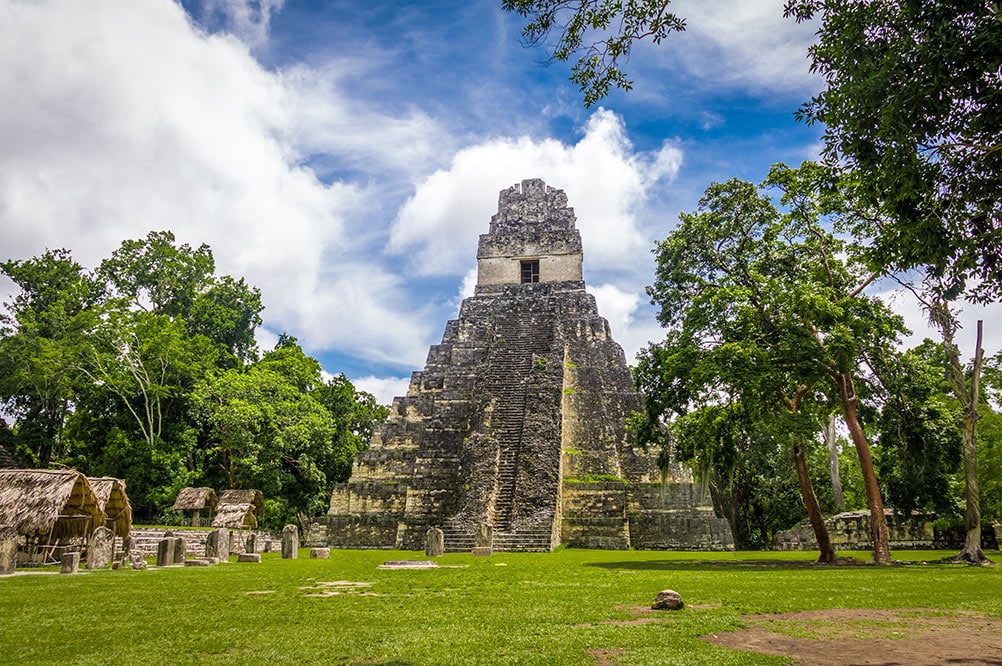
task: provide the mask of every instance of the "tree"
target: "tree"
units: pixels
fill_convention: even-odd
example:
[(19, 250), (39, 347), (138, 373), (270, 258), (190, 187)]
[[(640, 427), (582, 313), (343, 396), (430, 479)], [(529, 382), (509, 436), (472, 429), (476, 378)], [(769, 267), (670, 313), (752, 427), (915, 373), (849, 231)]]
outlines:
[(103, 296), (103, 289), (84, 268), (75, 262), (66, 249), (48, 250), (40, 257), (0, 263), (0, 268), (21, 290), (12, 303), (6, 303), (7, 312), (0, 316), (0, 401), (17, 420), (17, 445), (40, 467), (47, 467), (55, 455), (63, 455), (63, 433), (67, 415), (72, 412), (77, 374), (77, 360), (88, 346), (88, 336), (96, 322), (93, 307)]
[(801, 109), (800, 118), (825, 124), (825, 154), (829, 163), (856, 172), (855, 198), (881, 214), (855, 231), (872, 239), (869, 261), (881, 271), (920, 268), (927, 278), (922, 299), (933, 323), (941, 330), (951, 364), (951, 385), (957, 398), (966, 404), (964, 457), (968, 490), (968, 543), (958, 557), (980, 562), (976, 447), (977, 393), (980, 341), (975, 351), (974, 371), (966, 381), (953, 338), (959, 323), (950, 304), (963, 294), (984, 302), (1002, 295), (1002, 202), (998, 195), (998, 175), (1002, 170), (1002, 116), (997, 108), (1002, 89), (1002, 23), (997, 5), (973, 0), (849, 0), (789, 0), (784, 11), (798, 20), (820, 17), (819, 41), (810, 50), (813, 69), (826, 77), (827, 88)]
[(328, 409), (334, 421), (334, 428), (330, 466), (325, 471), (330, 481), (335, 483), (347, 481), (350, 475), (356, 454), (367, 449), (376, 424), (384, 420), (389, 415), (389, 409), (377, 403), (375, 397), (368, 393), (356, 390), (354, 386), (343, 374), (339, 374), (315, 389), (312, 393), (313, 397)]
[(881, 383), (879, 412), (875, 420), (879, 451), (878, 465), (889, 503), (906, 516), (914, 510), (931, 511), (942, 516), (955, 513), (956, 505), (950, 489), (950, 477), (957, 471), (961, 453), (961, 433), (958, 424), (958, 403), (948, 395), (950, 391), (946, 381), (946, 358), (941, 345), (926, 339), (921, 345), (901, 353), (888, 355), (879, 371)]
[[(521, 32), (525, 45), (544, 45), (551, 49), (549, 61), (565, 61), (577, 56), (570, 78), (583, 93), (585, 106), (590, 107), (606, 96), (613, 87), (629, 91), (633, 86), (622, 67), (629, 59), (634, 42), (649, 38), (658, 45), (672, 32), (685, 31), (685, 19), (668, 11), (670, 0), (501, 0), (502, 9), (530, 19)], [(547, 44), (553, 34), (558, 35), (554, 44)]]
[(105, 281), (113, 298), (122, 299), (130, 308), (155, 311), (173, 318), (178, 317), (187, 318), (197, 297), (206, 287), (216, 269), (210, 248), (204, 244), (194, 250), (185, 244), (176, 247), (174, 233), (167, 231), (152, 231), (143, 239), (126, 240), (110, 257), (102, 262), (97, 272), (100, 279)]
[(998, 297), (1002, 288), (1002, 201), (998, 196), (998, 175), (1002, 170), (1002, 116), (999, 112), (1002, 23), (997, 5), (979, 0), (789, 0), (784, 11), (798, 20), (820, 18), (819, 40), (810, 50), (813, 70), (825, 76), (827, 87), (800, 111), (801, 119), (825, 124), (825, 158), (858, 174), (859, 196), (887, 215), (873, 230), (872, 261), (893, 269), (925, 268), (934, 277), (948, 277), (950, 295), (960, 293), (972, 277), (979, 281), (974, 293), (984, 300)]
[[(866, 296), (862, 291), (875, 277), (849, 253), (847, 245), (822, 227), (822, 219), (842, 225), (851, 214), (835, 191), (824, 189), (825, 170), (807, 162), (799, 170), (775, 165), (766, 183), (782, 190), (781, 202), (789, 211), (783, 214), (751, 184), (736, 180), (709, 186), (696, 213), (684, 213), (676, 230), (657, 246), (657, 280), (648, 291), (660, 309), (659, 320), (672, 333), (690, 337), (694, 345), (713, 353), (723, 381), (747, 387), (744, 396), (755, 392), (772, 400), (773, 408), (784, 408), (793, 423), (805, 418), (803, 401), (819, 402), (818, 391), (840, 406), (859, 458), (866, 485), (875, 562), (889, 562), (886, 521), (869, 447), (860, 421), (856, 383), (868, 355), (880, 353), (893, 344), (903, 325), (878, 299)], [(820, 523), (820, 513), (806, 488), (810, 480), (803, 465), (804, 426), (792, 428), (793, 450), (809, 514), (816, 528)]]

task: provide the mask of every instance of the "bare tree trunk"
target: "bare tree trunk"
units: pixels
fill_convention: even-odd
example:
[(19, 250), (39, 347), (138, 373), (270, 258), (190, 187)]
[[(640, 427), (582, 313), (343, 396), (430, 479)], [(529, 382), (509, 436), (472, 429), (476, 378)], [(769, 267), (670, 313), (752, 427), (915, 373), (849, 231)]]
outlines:
[(822, 563), (834, 563), (836, 559), (836, 553), (830, 539), (829, 533), (808, 472), (802, 439), (799, 434), (793, 434), (793, 456), (802, 497), (818, 544), (820, 553), (818, 561)]
[(978, 419), (979, 385), (984, 352), (982, 348), (983, 326), (982, 320), (977, 321), (976, 349), (969, 390), (966, 382), (957, 347), (951, 334), (948, 341), (944, 328), (945, 347), (951, 368), (951, 384), (961, 401), (963, 408), (963, 413), (961, 422), (965, 481), (965, 523), (966, 531), (964, 548), (953, 560), (973, 564), (979, 564), (991, 561), (984, 555), (981, 546), (981, 518), (979, 493), (976, 428)]
[(873, 551), (873, 561), (878, 564), (890, 564), (890, 557), (888, 530), (882, 500), (873, 466), (871, 453), (863, 430), (858, 418), (855, 389), (850, 373), (840, 373), (835, 377), (838, 383), (844, 418), (859, 459), (870, 513), (871, 540)]
[(840, 510), (844, 510), (844, 498), (840, 479), (839, 462), (839, 455), (836, 438), (836, 423), (837, 419), (835, 415), (831, 414), (824, 430), (825, 443), (829, 452), (830, 475), (832, 486), (835, 505)]

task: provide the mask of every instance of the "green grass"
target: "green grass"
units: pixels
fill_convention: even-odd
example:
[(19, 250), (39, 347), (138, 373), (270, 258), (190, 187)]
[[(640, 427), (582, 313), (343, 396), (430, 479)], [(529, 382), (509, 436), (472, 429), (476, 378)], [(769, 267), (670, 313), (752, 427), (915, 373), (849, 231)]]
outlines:
[[(0, 650), (4, 663), (49, 664), (142, 664), (236, 663), (356, 664), (594, 664), (590, 650), (609, 650), (623, 664), (784, 664), (781, 658), (725, 650), (699, 640), (699, 636), (739, 628), (741, 614), (832, 608), (920, 608), (973, 611), (1002, 618), (1002, 566), (973, 568), (958, 565), (862, 566), (819, 567), (811, 565), (812, 553), (699, 553), (563, 549), (551, 554), (500, 553), (486, 559), (458, 554), (438, 558), (441, 568), (429, 570), (379, 570), (376, 566), (389, 559), (424, 559), (422, 552), (332, 550), (331, 560), (282, 560), (278, 554), (265, 554), (263, 564), (232, 563), (208, 568), (91, 572), (78, 575), (31, 575), (0, 578)], [(660, 589), (677, 589), (689, 605), (682, 612), (658, 614), (661, 622), (632, 623), (637, 607), (648, 606)], [(950, 552), (894, 552), (895, 559), (932, 561)], [(369, 585), (320, 585), (341, 580)]]

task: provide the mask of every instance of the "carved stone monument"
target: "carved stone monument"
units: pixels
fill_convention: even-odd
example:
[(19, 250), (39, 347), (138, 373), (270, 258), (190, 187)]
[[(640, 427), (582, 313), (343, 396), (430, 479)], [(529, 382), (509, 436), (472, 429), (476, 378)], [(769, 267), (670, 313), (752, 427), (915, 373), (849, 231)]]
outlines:
[(17, 532), (13, 527), (7, 526), (0, 526), (0, 576), (12, 575), (15, 571), (18, 547)]
[(734, 549), (727, 521), (715, 517), (711, 504), (682, 469), (663, 485), (655, 453), (635, 449), (625, 426), (629, 414), (641, 407), (623, 351), (613, 338), (582, 278), (583, 244), (565, 193), (538, 180), (526, 180), (500, 193), (498, 210), (478, 244), (478, 280), (474, 295), (462, 301), (458, 318), (447, 323), (441, 344), (431, 346), (424, 370), (413, 373), (407, 395), (395, 399), (388, 420), (375, 429), (369, 450), (357, 455), (350, 480), (333, 491), (328, 517), (315, 522), (326, 527), (326, 539), (311, 530), (310, 544), (340, 547), (422, 549), (429, 527), (442, 526), (446, 552), (470, 551), (478, 525), (493, 527), (493, 550), (549, 551), (561, 542), (578, 547)]
[(187, 553), (187, 540), (183, 537), (175, 537), (175, 542), (173, 556), (173, 564), (184, 564)]
[(159, 541), (157, 546), (156, 567), (165, 567), (174, 564), (174, 554), (177, 540), (173, 537), (167, 537)]
[(297, 559), (299, 546), (299, 531), (297, 526), (291, 524), (285, 526), (282, 531), (282, 559)]
[(206, 558), (217, 558), (222, 562), (227, 561), (230, 553), (229, 548), (229, 530), (226, 528), (217, 528), (209, 533), (206, 540)]
[(429, 557), (436, 557), (444, 554), (444, 534), (442, 530), (436, 527), (431, 527), (426, 534), (425, 554)]
[(74, 574), (78, 573), (80, 558), (80, 552), (72, 552), (70, 553), (65, 553), (61, 555), (61, 563), (60, 574)]
[(103, 569), (107, 568), (113, 558), (115, 537), (114, 533), (106, 527), (101, 527), (97, 528), (92, 534), (88, 544), (86, 569)]

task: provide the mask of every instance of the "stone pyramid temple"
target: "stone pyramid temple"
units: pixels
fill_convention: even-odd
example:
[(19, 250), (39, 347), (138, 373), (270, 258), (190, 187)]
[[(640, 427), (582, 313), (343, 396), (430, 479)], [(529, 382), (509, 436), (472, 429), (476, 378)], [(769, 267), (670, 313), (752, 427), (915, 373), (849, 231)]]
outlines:
[(389, 419), (376, 430), (369, 449), (356, 457), (351, 479), (334, 490), (328, 516), (315, 519), (306, 536), (307, 544), (339, 547), (423, 549), (429, 527), (442, 528), (447, 551), (470, 550), (478, 527), (491, 526), (494, 550), (550, 551), (559, 544), (610, 549), (734, 549), (727, 521), (717, 518), (689, 477), (678, 473), (664, 483), (654, 453), (633, 447), (624, 422), (639, 405), (623, 350), (613, 339), (582, 279), (582, 242), (564, 192), (528, 179), (500, 193), (498, 212), (491, 219), (489, 233), (480, 236), (476, 293), (463, 301), (458, 318), (447, 323), (441, 344), (431, 346), (424, 369), (413, 374), (406, 397), (395, 398)]

